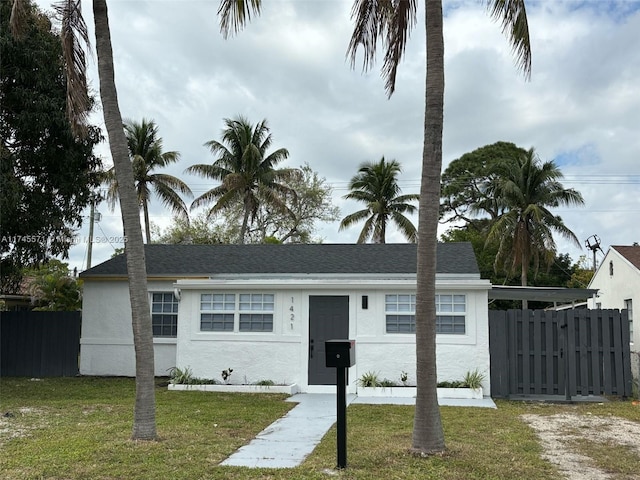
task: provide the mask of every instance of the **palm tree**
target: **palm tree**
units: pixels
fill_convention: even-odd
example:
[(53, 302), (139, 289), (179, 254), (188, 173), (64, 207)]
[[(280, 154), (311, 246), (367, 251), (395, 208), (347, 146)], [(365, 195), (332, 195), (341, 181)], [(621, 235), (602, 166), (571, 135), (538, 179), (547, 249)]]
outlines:
[[(118, 104), (114, 76), (114, 68), (106, 0), (93, 0), (93, 6), (101, 99), (118, 188), (124, 233), (127, 239), (125, 247), (129, 286), (136, 365), (136, 394), (132, 438), (138, 440), (156, 440), (154, 364), (154, 354), (143, 239), (132, 167), (127, 150), (127, 141), (122, 127), (123, 123)], [(62, 19), (61, 32), (67, 82), (67, 114), (75, 135), (84, 135), (89, 101), (87, 89), (84, 46), (89, 44), (87, 29), (81, 13), (80, 0), (65, 0), (54, 6)], [(21, 33), (21, 25), (25, 18), (25, 0), (13, 0), (11, 23), (13, 34), (19, 37)]]
[[(442, 452), (445, 448), (443, 430), (437, 400), (436, 345), (435, 320), (436, 316), (435, 292), (437, 232), (440, 191), (440, 175), (442, 164), (443, 102), (444, 96), (444, 49), (442, 0), (425, 0), (426, 44), (426, 80), (424, 134), (419, 212), (418, 221), (416, 324), (417, 392), (412, 445), (415, 451), (422, 455)], [(355, 0), (351, 15), (355, 20), (355, 28), (347, 51), (353, 68), (356, 62), (358, 48), (362, 45), (364, 52), (364, 68), (369, 69), (375, 60), (379, 37), (381, 37), (385, 50), (382, 74), (389, 97), (394, 92), (397, 69), (404, 52), (411, 28), (415, 25), (418, 0)], [(514, 50), (518, 63), (527, 76), (530, 72), (531, 57), (528, 27), (524, 0), (486, 0), (492, 16), (500, 20)]]
[[(556, 257), (556, 245), (553, 238), (554, 232), (580, 246), (577, 236), (563, 223), (561, 218), (552, 214), (548, 208), (563, 206), (583, 205), (584, 201), (580, 193), (573, 189), (565, 189), (559, 181), (564, 177), (553, 161), (542, 163), (532, 147), (515, 162), (501, 162), (495, 168), (495, 175), (497, 179), (496, 196), (500, 198), (507, 211), (497, 219), (489, 232), (487, 241), (499, 240), (499, 248), (496, 262), (506, 257), (510, 258), (511, 268), (521, 267), (521, 286), (528, 286), (527, 274), (532, 260), (536, 271), (541, 261), (547, 265)], [(523, 299), (523, 309), (527, 307), (527, 301)]]
[[(418, 232), (416, 321), (417, 391), (413, 438), (413, 449), (423, 455), (444, 451), (444, 439), (437, 398), (437, 386), (435, 340), (435, 285), (437, 234), (442, 158), (443, 107), (444, 93), (444, 50), (442, 0), (425, 0), (426, 46), (426, 78), (424, 134)], [(356, 0), (351, 11), (356, 23), (347, 53), (351, 58), (351, 65), (355, 66), (359, 45), (364, 49), (364, 70), (370, 69), (375, 60), (380, 36), (386, 49), (382, 72), (388, 96), (393, 94), (398, 65), (401, 61), (410, 32), (416, 21), (417, 0)], [(531, 54), (525, 0), (487, 0), (487, 4), (493, 18), (500, 20), (512, 46), (518, 63), (528, 77), (531, 67)], [(219, 12), (222, 32), (225, 38), (231, 33), (237, 33), (251, 18), (251, 14), (260, 14), (261, 0), (222, 0)]]
[(343, 197), (364, 203), (367, 207), (345, 217), (340, 224), (339, 230), (343, 230), (356, 223), (366, 220), (357, 242), (364, 243), (371, 236), (374, 243), (385, 243), (386, 229), (389, 220), (393, 221), (406, 238), (411, 242), (415, 242), (417, 238), (416, 228), (404, 214), (407, 213), (411, 214), (416, 211), (416, 207), (407, 202), (420, 200), (418, 194), (399, 195), (401, 190), (397, 182), (397, 176), (401, 171), (400, 165), (395, 159), (387, 163), (383, 156), (378, 163), (368, 162), (361, 164), (357, 174), (351, 180), (349, 186), (351, 192)]
[[(124, 128), (136, 186), (138, 203), (143, 210), (147, 243), (151, 243), (151, 234), (148, 207), (152, 190), (159, 197), (164, 205), (172, 210), (174, 214), (180, 218), (188, 219), (188, 210), (178, 192), (191, 197), (192, 193), (189, 187), (181, 180), (176, 177), (166, 174), (152, 173), (155, 169), (164, 167), (179, 160), (181, 155), (175, 151), (163, 152), (162, 138), (158, 137), (158, 128), (154, 121), (143, 119), (140, 123), (129, 120), (125, 121)], [(106, 182), (108, 186), (107, 200), (113, 210), (118, 199), (118, 184), (115, 177), (115, 170), (113, 168), (106, 172)]]
[(265, 203), (281, 211), (288, 210), (282, 195), (295, 193), (283, 183), (295, 173), (296, 169), (274, 169), (276, 165), (288, 157), (288, 151), (282, 147), (267, 155), (267, 151), (273, 142), (265, 119), (253, 126), (245, 117), (239, 116), (237, 118), (223, 120), (226, 126), (222, 134), (222, 142), (211, 140), (205, 144), (216, 158), (212, 164), (199, 164), (189, 167), (185, 172), (221, 181), (220, 185), (211, 189), (194, 200), (191, 206), (192, 209), (215, 202), (208, 213), (209, 217), (222, 210), (241, 206), (243, 214), (238, 243), (244, 243), (249, 222), (255, 218), (261, 204)]

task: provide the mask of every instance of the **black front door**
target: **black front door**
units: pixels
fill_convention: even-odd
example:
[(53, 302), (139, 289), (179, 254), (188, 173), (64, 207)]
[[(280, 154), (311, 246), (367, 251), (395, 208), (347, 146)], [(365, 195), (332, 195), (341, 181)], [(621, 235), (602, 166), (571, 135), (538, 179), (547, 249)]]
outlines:
[(333, 339), (347, 339), (349, 334), (349, 296), (309, 296), (309, 360), (308, 381), (309, 385), (336, 385), (336, 368), (326, 368), (325, 347), (325, 341)]

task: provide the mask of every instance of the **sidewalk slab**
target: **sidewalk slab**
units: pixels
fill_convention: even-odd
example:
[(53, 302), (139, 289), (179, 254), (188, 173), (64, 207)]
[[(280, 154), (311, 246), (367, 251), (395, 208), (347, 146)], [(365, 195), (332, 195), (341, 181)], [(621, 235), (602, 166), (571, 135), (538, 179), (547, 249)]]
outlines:
[[(228, 466), (241, 466), (255, 468), (293, 468), (300, 465), (313, 450), (336, 421), (336, 394), (308, 394), (304, 393), (291, 396), (286, 401), (299, 403), (284, 416), (264, 429), (249, 443), (239, 449), (220, 464)], [(415, 405), (415, 398), (359, 397), (350, 393), (346, 399), (347, 404), (382, 404)], [(480, 399), (456, 399), (438, 398), (439, 406), (446, 406), (497, 408), (491, 397)]]
[[(248, 444), (242, 447), (219, 465), (242, 466), (257, 468), (292, 468), (300, 465), (313, 450), (336, 421), (336, 394), (296, 394), (286, 400), (299, 404), (284, 416), (263, 430)], [(356, 395), (347, 395), (347, 406), (354, 399)]]

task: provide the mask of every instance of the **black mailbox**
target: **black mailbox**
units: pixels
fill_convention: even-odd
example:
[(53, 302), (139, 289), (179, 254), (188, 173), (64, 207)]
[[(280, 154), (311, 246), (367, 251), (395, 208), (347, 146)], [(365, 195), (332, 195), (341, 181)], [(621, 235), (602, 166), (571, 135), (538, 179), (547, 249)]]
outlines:
[(355, 340), (328, 340), (325, 342), (326, 362), (326, 367), (343, 367), (347, 368), (355, 365)]

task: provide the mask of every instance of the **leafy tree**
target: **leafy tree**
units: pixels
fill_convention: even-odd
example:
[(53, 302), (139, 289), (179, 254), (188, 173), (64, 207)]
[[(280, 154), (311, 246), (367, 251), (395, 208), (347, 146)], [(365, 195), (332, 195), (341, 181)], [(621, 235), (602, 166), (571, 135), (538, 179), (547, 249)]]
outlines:
[[(99, 185), (100, 159), (93, 154), (94, 146), (102, 140), (100, 130), (93, 126), (86, 126), (84, 137), (74, 135), (65, 116), (67, 82), (63, 73), (63, 61), (60, 35), (54, 32), (48, 17), (29, 1), (23, 0), (18, 11), (21, 15), (22, 34), (17, 37), (13, 35), (10, 26), (12, 2), (0, 1), (0, 163), (0, 231), (0, 267), (3, 293), (15, 293), (19, 290), (22, 267), (47, 260), (51, 256), (66, 256), (73, 241), (75, 230), (81, 226), (83, 209), (92, 202), (94, 189)], [(91, 106), (91, 99), (87, 98), (85, 115)]]
[[(179, 152), (173, 151), (163, 152), (163, 141), (158, 135), (158, 128), (153, 120), (142, 119), (140, 123), (129, 120), (125, 121), (124, 127), (135, 180), (138, 201), (143, 211), (147, 244), (151, 241), (151, 232), (148, 208), (152, 191), (177, 217), (188, 220), (188, 210), (179, 193), (192, 197), (192, 193), (189, 187), (179, 178), (166, 174), (152, 172), (159, 168), (163, 168), (172, 163), (177, 162), (180, 158)], [(106, 172), (106, 182), (108, 186), (107, 199), (113, 211), (118, 198), (118, 186), (115, 176), (115, 170), (112, 168)]]
[[(282, 199), (287, 209), (274, 208), (267, 202), (261, 200), (255, 217), (249, 226), (246, 233), (246, 241), (250, 243), (268, 243), (268, 241), (299, 243), (320, 242), (312, 237), (316, 231), (316, 222), (331, 222), (339, 219), (339, 210), (332, 202), (332, 189), (325, 180), (306, 163), (282, 182), (290, 191), (283, 194)], [(235, 209), (230, 208), (221, 212), (222, 223), (228, 233), (226, 237), (237, 238), (240, 228), (243, 218), (243, 212), (242, 205), (238, 205)]]
[(411, 214), (416, 211), (416, 207), (408, 202), (417, 201), (420, 197), (416, 194), (399, 195), (401, 190), (397, 182), (397, 176), (401, 171), (400, 164), (395, 160), (387, 162), (383, 156), (378, 163), (364, 162), (360, 167), (357, 174), (351, 179), (349, 186), (350, 192), (342, 198), (355, 200), (366, 204), (365, 208), (348, 215), (343, 219), (340, 225), (340, 231), (364, 219), (365, 223), (357, 241), (359, 243), (365, 243), (367, 239), (371, 237), (374, 243), (385, 243), (387, 223), (392, 220), (405, 237), (411, 242), (415, 242), (417, 237), (416, 228), (404, 214)]
[[(488, 236), (488, 240), (499, 240), (499, 248), (496, 261), (507, 258), (512, 268), (521, 267), (521, 286), (528, 286), (528, 271), (532, 260), (536, 273), (540, 264), (550, 265), (556, 254), (556, 245), (553, 238), (553, 232), (557, 233), (579, 246), (580, 244), (574, 233), (565, 225), (560, 217), (552, 214), (548, 207), (582, 205), (584, 201), (580, 193), (573, 189), (565, 189), (559, 181), (563, 176), (553, 161), (542, 163), (532, 148), (516, 161), (505, 161), (496, 166), (495, 171), (499, 179), (496, 189), (496, 195), (500, 196), (507, 210), (492, 226)], [(527, 303), (523, 300), (523, 308), (527, 308)]]
[(506, 142), (498, 142), (477, 149), (465, 154), (451, 162), (442, 175), (441, 199), (440, 214), (449, 222), (461, 220), (473, 227), (478, 216), (484, 217), (488, 215), (490, 219), (495, 220), (504, 212), (504, 206), (495, 192), (497, 180), (495, 166), (499, 163), (506, 161), (515, 161), (527, 151), (512, 143)]
[[(452, 227), (440, 236), (442, 242), (468, 242), (472, 244), (480, 272), (481, 278), (489, 279), (493, 285), (519, 285), (519, 275), (514, 273), (509, 263), (496, 265), (495, 259), (498, 255), (499, 245), (497, 241), (487, 241), (489, 219), (477, 219), (472, 223), (457, 227)], [(569, 254), (557, 254), (550, 264), (543, 271), (536, 271), (532, 264), (529, 268), (528, 276), (531, 285), (546, 287), (562, 287), (585, 288), (588, 284), (590, 274), (586, 282), (579, 282), (582, 277), (580, 262), (573, 264)], [(521, 308), (521, 301), (495, 300), (488, 305), (492, 309), (501, 310)], [(551, 306), (553, 302), (536, 302), (529, 308), (544, 308)]]
[(40, 267), (26, 271), (24, 276), (32, 278), (29, 288), (29, 292), (32, 298), (32, 301), (35, 306), (34, 310), (49, 311), (73, 311), (80, 310), (82, 306), (82, 281), (69, 275), (68, 264), (55, 259), (50, 259)]
[[(153, 339), (148, 294), (144, 247), (132, 166), (129, 158), (126, 138), (122, 127), (123, 123), (118, 104), (114, 75), (114, 67), (106, 0), (93, 0), (93, 7), (100, 88), (102, 108), (118, 185), (118, 193), (124, 232), (127, 238), (125, 245), (136, 364), (136, 394), (132, 438), (138, 440), (152, 440), (156, 438), (154, 364)], [(87, 29), (81, 13), (80, 0), (65, 0), (55, 6), (62, 20), (61, 37), (63, 45), (64, 75), (67, 79), (67, 116), (75, 134), (81, 137), (86, 134), (87, 92), (85, 55), (83, 46), (89, 44)], [(26, 0), (13, 0), (10, 22), (13, 34), (17, 39), (24, 36)]]
[(586, 255), (582, 255), (576, 263), (572, 267), (571, 277), (567, 284), (567, 287), (574, 288), (587, 288), (595, 272), (593, 270), (589, 265), (589, 262)]
[(287, 212), (284, 196), (293, 192), (285, 183), (295, 171), (291, 169), (275, 169), (277, 165), (289, 156), (287, 149), (281, 148), (266, 154), (272, 143), (272, 137), (265, 119), (253, 126), (245, 117), (239, 116), (234, 119), (224, 119), (226, 127), (222, 133), (222, 143), (215, 140), (204, 143), (215, 157), (213, 164), (198, 164), (190, 167), (185, 171), (202, 177), (222, 181), (220, 185), (211, 189), (193, 201), (191, 209), (215, 202), (209, 211), (209, 217), (226, 209), (233, 209), (239, 202), (242, 206), (243, 217), (237, 243), (245, 243), (250, 222), (256, 218), (262, 204), (283, 212)]
[[(426, 67), (424, 136), (418, 229), (417, 283), (416, 314), (417, 393), (413, 435), (413, 449), (423, 455), (443, 451), (445, 447), (443, 431), (437, 400), (437, 385), (435, 333), (435, 287), (437, 234), (442, 158), (443, 107), (444, 99), (444, 49), (442, 0), (425, 0), (426, 46)], [(353, 67), (356, 61), (358, 48), (362, 46), (364, 50), (364, 68), (368, 69), (375, 60), (379, 37), (386, 51), (381, 74), (386, 81), (386, 90), (390, 96), (394, 91), (397, 69), (405, 50), (405, 46), (416, 20), (417, 0), (355, 0), (352, 15), (355, 19), (355, 27), (348, 50)], [(524, 0), (486, 0), (492, 16), (501, 21), (512, 45), (518, 61), (527, 74), (530, 70), (531, 53)]]
[(169, 244), (208, 244), (231, 243), (232, 239), (238, 237), (231, 235), (224, 225), (214, 223), (210, 222), (207, 213), (202, 213), (195, 218), (189, 221), (180, 217), (174, 217), (171, 226), (162, 232), (156, 243)]

